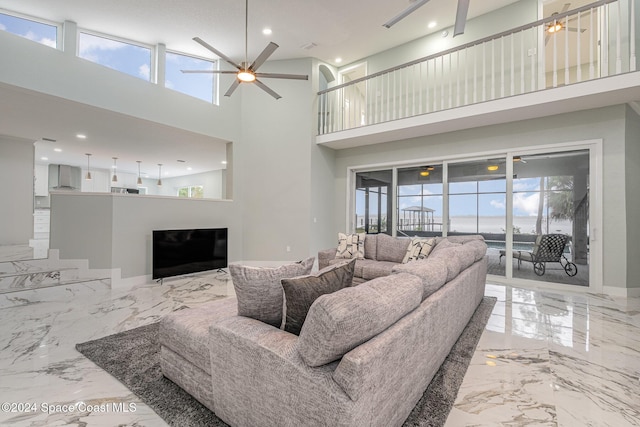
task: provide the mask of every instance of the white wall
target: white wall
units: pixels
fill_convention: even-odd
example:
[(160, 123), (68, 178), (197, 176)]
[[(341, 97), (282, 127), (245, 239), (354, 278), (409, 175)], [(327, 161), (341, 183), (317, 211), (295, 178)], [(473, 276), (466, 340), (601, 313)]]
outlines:
[(33, 236), (34, 165), (34, 148), (33, 141), (24, 139), (0, 135), (0, 180), (3, 184), (2, 204), (0, 202), (0, 245), (12, 245), (21, 244), (26, 245)]
[(237, 134), (236, 119), (239, 107), (238, 99), (221, 97), (221, 106), (216, 106), (205, 102), (88, 61), (75, 56), (75, 52), (62, 52), (4, 31), (0, 31), (0, 57), (12, 59), (3, 61), (0, 70), (0, 82), (56, 96), (182, 129), (220, 138), (226, 140), (234, 140)]
[(640, 227), (639, 223), (640, 211), (640, 118), (636, 112), (629, 107), (626, 108), (626, 143), (625, 158), (626, 196), (626, 225), (627, 243), (626, 247), (627, 271), (627, 287), (632, 288), (640, 288), (640, 245)]
[(60, 257), (64, 259), (89, 259), (89, 269), (121, 269), (122, 278), (151, 275), (151, 245), (152, 229), (211, 228), (225, 227), (229, 229), (229, 261), (237, 261), (242, 259), (242, 228), (237, 204), (230, 201), (217, 201), (202, 199), (186, 199), (152, 196), (139, 196), (120, 194), (58, 193), (52, 193), (51, 229), (50, 248), (59, 250)]
[[(234, 200), (239, 197), (242, 201), (242, 216), (244, 232), (244, 258), (250, 260), (277, 260), (298, 259), (308, 256), (310, 244), (309, 227), (311, 192), (310, 157), (315, 125), (310, 114), (314, 106), (314, 99), (311, 81), (265, 80), (265, 84), (281, 95), (282, 99), (276, 100), (257, 87), (248, 85), (237, 88), (242, 99), (241, 138), (234, 145), (233, 150), (235, 178)], [(265, 64), (260, 70), (266, 72), (283, 72), (299, 74), (311, 74), (312, 60), (306, 59), (291, 61), (276, 61)], [(290, 253), (285, 249), (290, 246)]]
[[(449, 49), (532, 22), (538, 20), (538, 0), (520, 0), (499, 10), (468, 20), (465, 29), (465, 33), (452, 39), (453, 28), (448, 28), (449, 35), (445, 38), (442, 37), (442, 29), (431, 34), (394, 48), (355, 62), (359, 63), (365, 61), (367, 65), (367, 73), (370, 74)], [(347, 68), (353, 64), (348, 64), (340, 69)], [(393, 27), (385, 31), (395, 31)]]
[(335, 232), (344, 231), (346, 226), (346, 176), (348, 167), (423, 159), (439, 159), (451, 156), (497, 150), (600, 138), (604, 139), (604, 201), (603, 206), (604, 230), (602, 234), (604, 247), (604, 286), (627, 287), (639, 277), (627, 277), (627, 262), (626, 251), (628, 234), (631, 229), (637, 229), (638, 225), (630, 225), (627, 220), (627, 195), (625, 191), (625, 105), (605, 108), (479, 128), (370, 146), (338, 151), (336, 155), (335, 208)]

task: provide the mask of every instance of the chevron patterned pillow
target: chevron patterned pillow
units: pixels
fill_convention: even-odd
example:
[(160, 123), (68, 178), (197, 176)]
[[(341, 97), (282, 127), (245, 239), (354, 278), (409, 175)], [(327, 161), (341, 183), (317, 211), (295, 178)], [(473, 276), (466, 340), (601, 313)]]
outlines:
[(339, 233), (338, 236), (338, 246), (335, 258), (344, 259), (364, 259), (364, 244), (366, 233), (349, 234)]

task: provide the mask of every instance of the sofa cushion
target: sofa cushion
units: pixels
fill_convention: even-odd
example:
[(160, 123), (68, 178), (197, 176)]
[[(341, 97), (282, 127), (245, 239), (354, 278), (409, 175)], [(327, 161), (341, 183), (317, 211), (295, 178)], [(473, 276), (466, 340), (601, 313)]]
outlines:
[(368, 234), (365, 236), (364, 247), (364, 255), (366, 259), (376, 260), (377, 246), (377, 234)]
[(383, 277), (387, 276), (392, 273), (392, 270), (394, 266), (398, 265), (398, 263), (387, 261), (376, 261), (371, 263), (368, 263), (362, 267), (362, 278), (366, 280), (371, 280), (376, 278)]
[(346, 288), (334, 293), (320, 296), (311, 307), (299, 337), (298, 344), (298, 352), (307, 365), (317, 367), (339, 359), (346, 353), (380, 333), (417, 307), (422, 299), (422, 283), (418, 277), (407, 274), (395, 274), (390, 276), (376, 279), (355, 287)]
[(404, 257), (402, 263), (406, 263), (408, 262), (426, 258), (433, 249), (435, 245), (435, 238), (429, 238), (413, 237), (410, 242)]
[(209, 338), (209, 327), (212, 323), (228, 317), (237, 315), (238, 306), (236, 298), (225, 298), (205, 303), (199, 306), (175, 311), (162, 317), (159, 323), (159, 342), (162, 347), (166, 347), (179, 354), (185, 359), (207, 373), (211, 373), (210, 358), (208, 346)]
[(463, 260), (459, 256), (457, 252), (459, 246), (450, 246), (433, 252), (428, 259), (435, 259), (443, 261), (447, 268), (447, 277), (446, 282), (450, 281), (458, 275), (463, 268)]
[(447, 281), (448, 271), (446, 263), (443, 259), (429, 257), (428, 258), (405, 264), (397, 264), (393, 269), (393, 274), (406, 273), (414, 275), (421, 279), (423, 286), (423, 292), (422, 299), (423, 301), (432, 294), (443, 286)]
[(377, 246), (376, 259), (379, 261), (389, 261), (398, 263), (402, 263), (411, 239), (405, 238), (396, 238), (382, 233), (377, 236)]
[(454, 242), (451, 241), (446, 238), (437, 238), (436, 240), (436, 244), (432, 251), (432, 254), (435, 254), (440, 251), (451, 247), (457, 247), (462, 245), (462, 243)]
[(338, 245), (335, 258), (350, 259), (354, 258), (361, 259), (365, 258), (365, 245), (364, 247), (366, 233), (348, 234), (338, 233)]
[(473, 249), (474, 259), (475, 263), (485, 257), (487, 251), (487, 247), (486, 243), (482, 240), (473, 240), (463, 245), (466, 249), (466, 247)]
[(354, 259), (350, 261), (343, 261), (343, 263), (331, 265), (312, 275), (281, 279), (281, 283), (285, 294), (285, 330), (296, 335), (299, 335), (310, 307), (317, 298), (322, 295), (334, 292), (346, 287), (351, 286), (356, 260)]
[(238, 315), (254, 318), (279, 328), (282, 324), (283, 302), (283, 291), (280, 279), (310, 274), (315, 258), (311, 257), (298, 263), (288, 264), (275, 268), (253, 267), (230, 263), (229, 268), (238, 303)]
[[(363, 268), (369, 265), (373, 265), (377, 263), (377, 261), (366, 259), (356, 259), (354, 270), (354, 277), (363, 278)], [(340, 264), (349, 260), (341, 259), (334, 259), (329, 262), (330, 265)]]

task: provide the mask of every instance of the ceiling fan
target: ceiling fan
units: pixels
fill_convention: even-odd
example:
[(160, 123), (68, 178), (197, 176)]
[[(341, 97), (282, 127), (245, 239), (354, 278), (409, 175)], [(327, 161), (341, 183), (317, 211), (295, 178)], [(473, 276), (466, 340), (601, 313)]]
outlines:
[[(564, 18), (559, 20), (550, 22), (546, 26), (545, 31), (547, 34), (545, 38), (545, 46), (549, 42), (552, 36), (560, 31), (565, 30), (573, 32), (578, 32), (582, 33), (586, 31), (586, 29), (581, 29), (570, 27), (565, 27), (565, 22)], [(571, 3), (565, 3), (561, 11), (557, 12), (553, 12), (550, 17), (561, 14), (569, 10)], [(577, 19), (577, 16), (568, 20), (569, 23)]]
[(281, 96), (264, 84), (257, 78), (272, 78), (302, 80), (308, 80), (308, 75), (268, 73), (260, 73), (256, 71), (273, 53), (279, 47), (276, 43), (270, 42), (266, 47), (250, 65), (247, 59), (248, 53), (248, 0), (245, 1), (245, 60), (240, 64), (236, 63), (228, 57), (198, 37), (192, 39), (225, 61), (235, 67), (238, 71), (208, 70), (180, 70), (184, 73), (235, 74), (236, 78), (225, 94), (225, 96), (231, 96), (232, 94), (241, 83), (253, 83), (272, 96), (276, 99), (280, 99)]
[[(453, 37), (464, 33), (464, 32), (470, 0), (458, 0), (456, 17)], [(430, 1), (431, 0), (415, 0), (409, 7), (382, 25), (385, 27), (389, 28), (416, 10)]]

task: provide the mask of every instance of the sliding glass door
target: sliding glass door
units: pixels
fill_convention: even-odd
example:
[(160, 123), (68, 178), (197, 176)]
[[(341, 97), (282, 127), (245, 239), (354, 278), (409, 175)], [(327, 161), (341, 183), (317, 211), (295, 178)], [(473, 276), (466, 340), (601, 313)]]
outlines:
[(513, 277), (518, 278), (584, 286), (589, 286), (589, 191), (590, 161), (589, 150), (570, 151), (536, 154), (532, 155), (520, 154), (514, 156), (513, 201)]
[[(590, 287), (593, 279), (590, 270), (600, 271), (600, 246), (591, 247), (591, 228), (601, 223), (600, 215), (594, 222), (590, 191), (598, 182), (591, 172), (597, 163), (593, 153), (600, 153), (600, 146), (594, 143), (577, 148), (529, 149), (465, 160), (443, 160), (355, 173), (355, 232), (384, 233), (407, 237), (422, 236), (429, 237), (480, 234), (488, 244), (489, 274), (504, 280), (531, 280)], [(590, 267), (595, 257), (599, 261), (594, 270)], [(596, 281), (595, 287), (601, 286), (600, 281)]]

